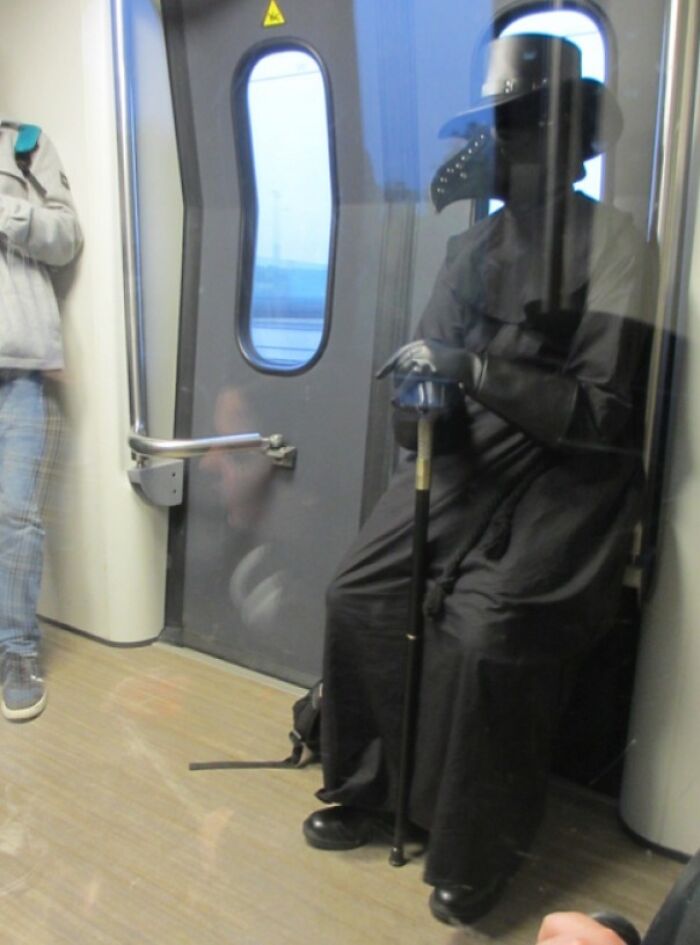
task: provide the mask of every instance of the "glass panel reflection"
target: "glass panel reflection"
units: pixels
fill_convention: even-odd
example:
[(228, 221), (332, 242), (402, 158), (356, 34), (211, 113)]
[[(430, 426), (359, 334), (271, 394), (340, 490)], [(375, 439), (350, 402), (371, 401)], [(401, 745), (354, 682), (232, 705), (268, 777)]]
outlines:
[[(567, 38), (581, 50), (581, 75), (604, 83), (608, 73), (605, 42), (601, 30), (592, 17), (582, 12), (570, 10), (552, 10), (522, 15), (512, 20), (499, 33), (500, 37), (528, 33), (537, 33)], [(603, 156), (598, 156), (585, 162), (585, 176), (575, 184), (575, 188), (595, 199), (601, 199), (603, 183)], [(491, 213), (503, 204), (499, 201), (491, 201), (489, 207)]]

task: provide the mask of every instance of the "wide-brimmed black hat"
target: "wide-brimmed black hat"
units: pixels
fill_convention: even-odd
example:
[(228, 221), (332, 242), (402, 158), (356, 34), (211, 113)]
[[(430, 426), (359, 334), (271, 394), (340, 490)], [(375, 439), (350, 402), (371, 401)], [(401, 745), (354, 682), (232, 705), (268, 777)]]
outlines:
[(619, 137), (622, 127), (622, 116), (614, 95), (599, 81), (581, 76), (581, 52), (575, 44), (563, 38), (542, 34), (521, 34), (497, 38), (489, 43), (486, 76), (482, 86), (480, 99), (465, 111), (451, 119), (439, 130), (440, 137), (470, 137), (473, 124), (493, 124), (496, 110), (520, 101), (524, 104), (535, 97), (544, 98), (543, 107), (544, 112), (553, 89), (557, 87), (562, 94), (562, 101), (565, 105), (573, 100), (574, 93), (580, 93), (581, 119), (587, 127), (585, 160), (607, 150)]

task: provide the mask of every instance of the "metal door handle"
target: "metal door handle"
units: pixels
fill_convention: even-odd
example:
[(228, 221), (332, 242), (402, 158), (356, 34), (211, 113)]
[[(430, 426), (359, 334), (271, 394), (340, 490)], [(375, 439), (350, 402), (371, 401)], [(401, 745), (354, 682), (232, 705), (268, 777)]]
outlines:
[[(267, 455), (274, 465), (292, 470), (296, 462), (297, 448), (285, 443), (283, 437), (278, 434), (265, 437), (257, 433), (236, 434), (188, 439), (163, 439), (132, 433), (129, 438), (129, 446), (138, 458), (137, 465), (128, 471), (129, 480), (144, 496), (151, 503), (160, 506), (174, 506), (182, 503), (184, 476), (184, 459), (205, 454), (213, 450), (237, 451), (258, 449)], [(147, 458), (161, 458), (161, 462), (147, 463)]]
[(286, 468), (293, 468), (296, 460), (296, 448), (285, 443), (282, 434), (266, 436), (256, 433), (233, 434), (189, 439), (164, 439), (133, 433), (129, 437), (129, 445), (134, 453), (142, 457), (151, 457), (158, 456), (183, 459), (206, 454), (212, 450), (230, 450), (234, 451), (258, 449), (265, 453), (271, 460), (273, 464)]

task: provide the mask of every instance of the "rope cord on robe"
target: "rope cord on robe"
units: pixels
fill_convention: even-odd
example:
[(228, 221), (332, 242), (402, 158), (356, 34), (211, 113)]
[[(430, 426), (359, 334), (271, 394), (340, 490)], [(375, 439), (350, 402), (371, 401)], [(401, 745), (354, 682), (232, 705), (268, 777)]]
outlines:
[(547, 457), (543, 456), (499, 506), (493, 517), (485, 522), (484, 527), (477, 535), (471, 534), (461, 543), (457, 547), (446, 563), (440, 576), (424, 595), (423, 612), (425, 616), (435, 619), (441, 615), (446, 598), (453, 592), (464, 558), (482, 539), (488, 530), (492, 533), (484, 547), (484, 555), (491, 560), (496, 560), (505, 554), (510, 540), (512, 520), (519, 502), (533, 483), (551, 464)]

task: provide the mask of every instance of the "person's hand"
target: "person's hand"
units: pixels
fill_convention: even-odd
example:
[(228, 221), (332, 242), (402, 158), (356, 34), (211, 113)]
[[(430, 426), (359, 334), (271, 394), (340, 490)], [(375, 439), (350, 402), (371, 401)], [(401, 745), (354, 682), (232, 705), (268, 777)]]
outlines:
[(421, 339), (407, 344), (398, 349), (385, 363), (377, 373), (377, 378), (381, 378), (392, 372), (399, 378), (413, 375), (444, 383), (462, 383), (468, 391), (476, 389), (481, 375), (482, 363), (479, 357), (463, 348), (451, 346), (440, 341), (429, 339)]
[(626, 945), (619, 936), (590, 917), (581, 913), (569, 912), (562, 912), (549, 914), (543, 921), (538, 934), (536, 945)]

